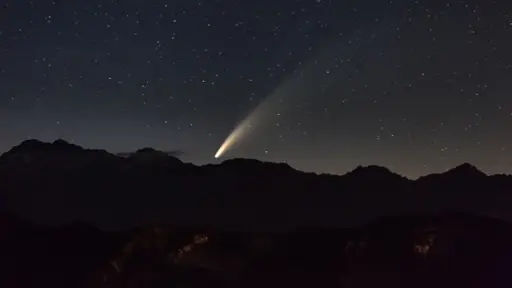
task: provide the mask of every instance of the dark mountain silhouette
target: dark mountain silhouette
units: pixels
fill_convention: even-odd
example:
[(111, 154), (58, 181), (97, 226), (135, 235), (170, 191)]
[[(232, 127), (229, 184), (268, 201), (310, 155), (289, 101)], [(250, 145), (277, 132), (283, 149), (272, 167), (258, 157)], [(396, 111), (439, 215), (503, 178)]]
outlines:
[(211, 225), (217, 227), (255, 230), (262, 229), (287, 229), (307, 225), (318, 227), (339, 227), (356, 226), (382, 216), (413, 212), (438, 213), (454, 211), (498, 216), (507, 219), (512, 219), (509, 207), (512, 203), (512, 177), (501, 175), (488, 176), (469, 164), (464, 164), (444, 173), (428, 175), (417, 180), (410, 180), (379, 166), (359, 167), (342, 176), (301, 172), (284, 163), (271, 163), (248, 159), (232, 159), (213, 165), (197, 166), (180, 161), (174, 154), (146, 148), (122, 157), (100, 150), (90, 150), (59, 139), (51, 144), (29, 139), (0, 156), (0, 208), (37, 223), (60, 225), (73, 221), (83, 221), (107, 229), (123, 229), (139, 224), (163, 221), (186, 225)]
[(470, 164), (464, 164), (444, 173), (428, 175), (415, 180), (408, 179), (379, 166), (359, 167), (342, 176), (301, 172), (283, 163), (271, 163), (248, 159), (229, 159), (220, 164), (199, 166), (182, 162), (174, 154), (147, 148), (125, 155), (114, 155), (102, 150), (91, 150), (59, 140), (51, 144), (29, 139), (0, 156), (0, 206), (0, 254), (0, 287), (11, 287), (348, 287), (510, 287), (512, 281), (508, 268), (512, 263), (512, 227), (508, 222), (512, 217), (510, 212), (512, 177), (504, 175), (486, 175)]
[(116, 156), (135, 159), (136, 160), (140, 159), (144, 161), (149, 161), (156, 160), (154, 161), (163, 160), (167, 161), (182, 162), (177, 158), (184, 154), (184, 152), (179, 150), (173, 151), (159, 151), (152, 148), (143, 148), (134, 152), (122, 153), (117, 153)]
[(432, 174), (425, 176), (419, 178), (418, 180), (423, 181), (428, 180), (426, 181), (431, 181), (436, 180), (441, 181), (445, 180), (452, 181), (463, 181), (467, 179), (475, 179), (479, 180), (484, 179), (487, 175), (478, 169), (474, 166), (468, 163), (464, 163), (454, 168), (449, 170), (444, 173), (438, 174)]
[(405, 180), (405, 178), (397, 174), (392, 172), (388, 169), (384, 167), (372, 165), (367, 167), (359, 166), (353, 170), (347, 173), (346, 176), (354, 177), (358, 178), (362, 180), (373, 181), (388, 181), (388, 179), (396, 178), (392, 180), (398, 181)]

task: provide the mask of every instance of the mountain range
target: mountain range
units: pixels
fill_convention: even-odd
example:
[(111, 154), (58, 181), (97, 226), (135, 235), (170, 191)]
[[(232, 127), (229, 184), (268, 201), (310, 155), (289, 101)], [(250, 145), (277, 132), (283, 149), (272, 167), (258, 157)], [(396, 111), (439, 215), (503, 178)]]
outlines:
[(147, 147), (136, 152), (116, 155), (103, 150), (86, 149), (63, 140), (47, 143), (36, 140), (26, 140), (0, 156), (0, 209), (37, 223), (59, 225), (75, 221), (82, 221), (109, 230), (123, 229), (157, 221), (171, 222), (177, 225), (205, 225), (215, 227), (255, 230), (283, 230), (306, 226), (321, 227), (354, 227), (383, 216), (416, 213), (469, 212), (512, 220), (512, 213), (509, 208), (512, 203), (512, 177), (505, 175), (487, 175), (470, 164), (463, 164), (444, 173), (428, 175), (415, 180), (408, 179), (379, 166), (358, 167), (342, 176), (301, 172), (283, 163), (272, 163), (249, 159), (231, 159), (218, 164), (199, 166), (183, 162), (175, 157), (176, 152), (161, 152)]
[(51, 144), (29, 139), (0, 156), (0, 235), (0, 286), (5, 287), (227, 287), (289, 287), (510, 287), (512, 281), (508, 268), (512, 263), (512, 216), (510, 212), (512, 177), (504, 175), (487, 175), (470, 164), (463, 164), (444, 173), (428, 175), (415, 180), (408, 179), (379, 166), (358, 167), (342, 176), (301, 172), (284, 163), (270, 163), (247, 159), (226, 160), (220, 164), (199, 166), (183, 162), (175, 157), (176, 152), (163, 152), (148, 148), (116, 156), (103, 150), (89, 150), (59, 139)]

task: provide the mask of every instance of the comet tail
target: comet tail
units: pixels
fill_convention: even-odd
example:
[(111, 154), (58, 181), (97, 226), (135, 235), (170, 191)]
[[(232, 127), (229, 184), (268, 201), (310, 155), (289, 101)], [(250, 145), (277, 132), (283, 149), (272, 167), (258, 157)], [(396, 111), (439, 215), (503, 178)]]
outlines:
[(253, 114), (251, 114), (235, 128), (226, 139), (216, 153), (214, 157), (218, 159), (219, 158), (227, 151), (231, 149), (234, 145), (238, 143), (247, 132), (252, 126), (250, 123)]

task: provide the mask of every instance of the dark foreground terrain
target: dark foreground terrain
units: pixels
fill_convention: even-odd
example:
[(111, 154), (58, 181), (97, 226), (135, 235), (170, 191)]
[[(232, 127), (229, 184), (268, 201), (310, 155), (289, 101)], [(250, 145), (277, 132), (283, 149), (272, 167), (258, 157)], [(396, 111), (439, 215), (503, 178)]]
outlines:
[(61, 140), (49, 144), (29, 139), (0, 156), (0, 210), (5, 212), (0, 218), (0, 287), (474, 287), (512, 287), (512, 226), (512, 176), (488, 175), (466, 163), (446, 172), (410, 180), (379, 166), (359, 167), (343, 176), (320, 175), (298, 171), (287, 165), (244, 159), (227, 160), (220, 164), (200, 166), (184, 163), (170, 154), (149, 149), (117, 155), (101, 150), (88, 150)]
[(160, 152), (149, 148), (116, 156), (103, 150), (91, 150), (59, 140), (52, 143), (45, 143), (35, 140), (27, 140), (0, 156), (0, 211), (7, 211), (34, 223), (48, 225), (62, 225), (75, 221), (86, 222), (104, 230), (125, 230), (135, 226), (158, 222), (171, 223), (177, 226), (194, 226), (207, 224), (216, 228), (240, 230), (286, 231), (298, 227), (321, 227), (325, 228), (356, 227), (383, 216), (410, 213), (436, 214), (455, 211), (494, 216), (512, 221), (512, 175), (486, 175), (470, 164), (463, 164), (444, 173), (428, 175), (415, 180), (408, 179), (379, 166), (359, 167), (344, 175), (319, 175), (296, 170), (284, 163), (270, 163), (247, 159), (226, 160), (220, 164), (200, 166), (184, 163), (170, 153)]
[(512, 226), (500, 220), (466, 215), (444, 215), (435, 217), (417, 216), (389, 217), (357, 229), (298, 229), (294, 231), (274, 233), (213, 231), (206, 229), (182, 229), (161, 225), (151, 225), (124, 232), (103, 232), (90, 226), (78, 223), (59, 228), (43, 229), (34, 227), (7, 216), (2, 217), (1, 268), (0, 287), (511, 287), (512, 276), (509, 271), (512, 264)]

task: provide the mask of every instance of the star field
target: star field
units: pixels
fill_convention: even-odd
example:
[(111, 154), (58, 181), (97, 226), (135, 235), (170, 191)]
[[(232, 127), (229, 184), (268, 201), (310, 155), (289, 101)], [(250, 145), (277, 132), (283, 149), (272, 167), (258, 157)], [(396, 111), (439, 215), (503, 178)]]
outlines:
[(165, 150), (184, 150), (183, 160), (200, 164), (214, 162), (213, 155), (238, 122), (292, 77), (290, 92), (275, 96), (278, 106), (253, 135), (225, 156), (287, 162), (299, 169), (318, 172), (343, 173), (359, 165), (379, 164), (410, 177), (441, 171), (469, 161), (488, 173), (511, 173), (512, 127), (512, 5), (508, 0), (454, 1), (341, 1), (329, 0), (231, 1), (219, 0), (145, 1), (139, 0), (117, 1), (17, 1), (6, 1), (0, 9), (0, 152), (28, 138), (47, 140), (62, 138), (87, 147), (123, 152), (149, 146)]

